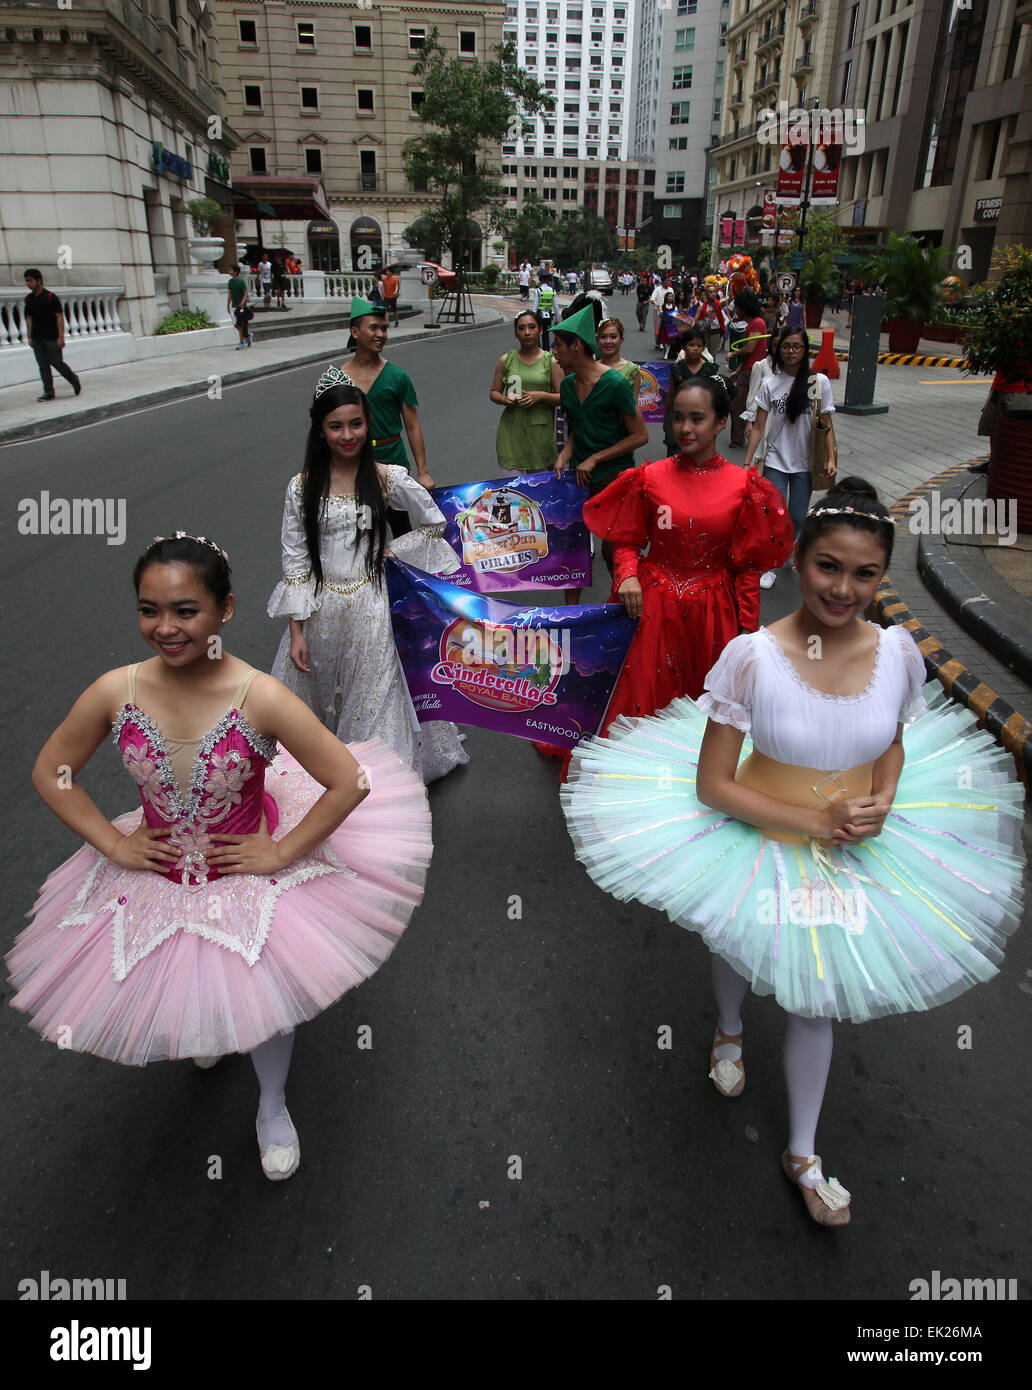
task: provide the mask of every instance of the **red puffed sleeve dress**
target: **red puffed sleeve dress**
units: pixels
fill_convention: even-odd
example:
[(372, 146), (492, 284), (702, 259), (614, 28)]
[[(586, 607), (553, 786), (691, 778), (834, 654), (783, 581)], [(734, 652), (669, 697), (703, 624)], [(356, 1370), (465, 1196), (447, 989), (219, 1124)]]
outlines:
[[(584, 504), (584, 521), (596, 536), (615, 543), (614, 592), (627, 577), (637, 576), (643, 589), (643, 611), (599, 734), (604, 734), (617, 716), (651, 716), (679, 696), (700, 697), (705, 677), (729, 642), (742, 631), (755, 631), (759, 624), (759, 575), (782, 564), (792, 550), (793, 528), (780, 493), (754, 469), (746, 470), (718, 455), (701, 464), (680, 455), (622, 472), (607, 488)], [(639, 553), (648, 544), (647, 558)]]

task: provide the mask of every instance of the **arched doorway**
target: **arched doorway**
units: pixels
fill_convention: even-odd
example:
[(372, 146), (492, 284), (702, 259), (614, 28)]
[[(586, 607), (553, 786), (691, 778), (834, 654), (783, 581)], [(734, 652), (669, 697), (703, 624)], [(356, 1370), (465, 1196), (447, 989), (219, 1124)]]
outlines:
[(336, 272), (341, 270), (339, 229), (336, 223), (331, 220), (309, 222), (307, 229), (307, 239), (309, 250), (309, 268), (326, 272)]
[(361, 216), (351, 225), (350, 234), (351, 268), (355, 271), (371, 271), (381, 269), (383, 265), (383, 252), (382, 229), (376, 218)]

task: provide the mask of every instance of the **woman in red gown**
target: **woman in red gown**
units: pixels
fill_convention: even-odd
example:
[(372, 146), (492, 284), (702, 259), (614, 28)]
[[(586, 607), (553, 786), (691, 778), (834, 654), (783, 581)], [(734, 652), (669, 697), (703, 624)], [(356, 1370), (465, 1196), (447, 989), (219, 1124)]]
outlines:
[[(793, 528), (780, 493), (754, 469), (746, 470), (718, 454), (715, 440), (727, 423), (731, 395), (722, 376), (693, 380), (679, 389), (674, 401), (673, 432), (680, 449), (676, 456), (625, 471), (584, 506), (584, 520), (594, 534), (615, 544), (614, 589), (630, 614), (640, 620), (600, 731), (604, 733), (618, 716), (651, 716), (679, 696), (700, 697), (705, 676), (732, 637), (759, 628), (759, 575), (787, 558), (792, 548)], [(648, 557), (639, 555), (648, 542)]]

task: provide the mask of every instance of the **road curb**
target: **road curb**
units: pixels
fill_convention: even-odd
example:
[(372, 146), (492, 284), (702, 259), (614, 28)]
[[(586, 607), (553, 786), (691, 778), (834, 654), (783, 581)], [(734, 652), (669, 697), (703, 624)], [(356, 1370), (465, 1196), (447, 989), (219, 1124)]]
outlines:
[[(0, 431), (0, 446), (59, 435), (81, 427), (180, 399), (207, 393), (209, 383), (206, 377), (192, 382), (148, 392), (127, 399), (89, 408), (71, 415), (31, 422)], [(222, 386), (235, 385), (318, 362), (326, 362), (331, 355), (324, 351), (297, 356), (289, 360), (257, 366), (250, 369), (218, 373)], [(507, 321), (503, 315), (492, 312), (492, 317), (482, 322), (420, 329), (397, 340), (399, 345), (428, 338), (439, 338), (453, 333), (494, 326)], [(226, 351), (236, 351), (230, 346)]]
[[(887, 574), (876, 592), (872, 605), (872, 616), (883, 626), (900, 625), (910, 632), (922, 653), (928, 673), (939, 681), (951, 699), (974, 713), (980, 724), (1014, 758), (1017, 774), (1027, 791), (1032, 787), (1032, 725), (962, 662), (953, 656), (911, 613)], [(897, 521), (909, 515), (911, 502), (933, 487), (938, 486), (967, 470), (967, 464), (955, 466), (899, 499), (890, 509)]]
[[(918, 572), (928, 589), (961, 626), (1024, 681), (1032, 686), (1032, 631), (984, 593), (970, 578), (959, 563), (951, 557), (946, 541), (939, 532), (921, 534), (918, 547)], [(945, 498), (960, 498), (974, 480), (962, 474), (940, 490)]]

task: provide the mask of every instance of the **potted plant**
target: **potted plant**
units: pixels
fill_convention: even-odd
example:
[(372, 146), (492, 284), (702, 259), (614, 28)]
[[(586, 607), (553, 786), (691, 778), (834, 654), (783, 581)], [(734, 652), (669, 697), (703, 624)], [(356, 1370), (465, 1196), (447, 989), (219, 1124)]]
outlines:
[(890, 353), (912, 353), (916, 351), (926, 322), (933, 320), (943, 300), (942, 282), (952, 267), (952, 255), (946, 248), (924, 246), (910, 232), (902, 236), (890, 232), (888, 245), (876, 248), (863, 265), (862, 276), (879, 284), (884, 296), (884, 317), (888, 326)]
[(989, 434), (991, 458), (987, 491), (988, 498), (1016, 499), (1018, 530), (1032, 532), (1032, 251), (1016, 245), (993, 252), (989, 281), (973, 287), (959, 316), (963, 320), (966, 372), (995, 375), (979, 432)]
[(799, 282), (805, 306), (805, 323), (807, 328), (819, 328), (825, 304), (838, 299), (840, 278), (834, 265), (832, 252), (826, 251), (810, 258), (800, 272)]
[(190, 249), (192, 257), (206, 267), (213, 267), (216, 262), (220, 260), (224, 252), (224, 239), (210, 235), (215, 223), (222, 215), (222, 209), (219, 203), (209, 197), (199, 197), (191, 200), (185, 204), (185, 210), (189, 216), (193, 225), (195, 235), (190, 240)]

